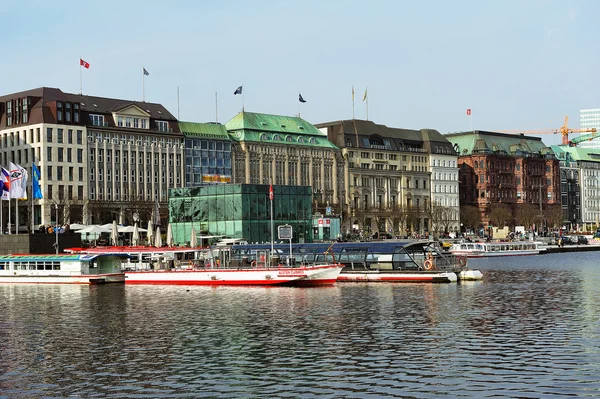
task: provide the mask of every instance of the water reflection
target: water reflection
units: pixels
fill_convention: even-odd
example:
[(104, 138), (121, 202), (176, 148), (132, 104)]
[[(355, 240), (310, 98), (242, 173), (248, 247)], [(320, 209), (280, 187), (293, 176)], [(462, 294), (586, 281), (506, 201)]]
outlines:
[(570, 265), (573, 256), (547, 255), (516, 259), (478, 260), (470, 264), (484, 270), (485, 281), (459, 284), (382, 284), (354, 283), (314, 289), (231, 287), (135, 287), (0, 286), (0, 295), (4, 304), (0, 309), (0, 398), (67, 397), (162, 397), (177, 398), (204, 397), (400, 397), (404, 398), (455, 397), (534, 397), (595, 396), (600, 394), (598, 272), (592, 256), (583, 255)]

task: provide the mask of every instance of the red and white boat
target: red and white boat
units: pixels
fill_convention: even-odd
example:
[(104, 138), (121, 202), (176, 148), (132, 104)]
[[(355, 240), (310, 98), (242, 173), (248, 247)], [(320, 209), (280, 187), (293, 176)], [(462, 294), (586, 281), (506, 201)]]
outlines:
[(269, 262), (268, 250), (258, 254), (254, 261), (244, 263), (231, 259), (230, 248), (200, 249), (177, 247), (172, 248), (164, 247), (98, 247), (94, 248), (72, 248), (65, 250), (72, 253), (127, 255), (128, 259), (123, 264), (126, 284), (181, 285), (258, 285), (309, 286), (334, 285), (343, 266), (334, 261), (293, 267), (274, 261)]

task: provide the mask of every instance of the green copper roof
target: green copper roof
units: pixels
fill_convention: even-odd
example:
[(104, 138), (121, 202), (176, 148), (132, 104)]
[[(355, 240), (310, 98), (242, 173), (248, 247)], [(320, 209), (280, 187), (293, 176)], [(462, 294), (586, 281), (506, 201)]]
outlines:
[(550, 147), (556, 156), (559, 160), (566, 160), (567, 154), (569, 154), (569, 161), (581, 161), (600, 162), (600, 149), (587, 148), (566, 146), (560, 145), (554, 145)]
[(245, 111), (238, 114), (224, 125), (232, 139), (238, 141), (251, 141), (283, 145), (322, 147), (339, 149), (329, 141), (326, 134), (322, 132), (313, 125), (299, 117), (284, 116), (246, 112)]
[(180, 131), (187, 137), (197, 137), (230, 140), (226, 130), (225, 126), (219, 123), (206, 123), (184, 122), (179, 122)]
[(530, 136), (493, 132), (483, 131), (475, 131), (455, 133), (444, 135), (454, 146), (460, 156), (470, 155), (478, 153), (515, 155), (519, 152), (524, 155), (531, 154), (535, 154), (544, 155), (553, 153), (539, 138)]

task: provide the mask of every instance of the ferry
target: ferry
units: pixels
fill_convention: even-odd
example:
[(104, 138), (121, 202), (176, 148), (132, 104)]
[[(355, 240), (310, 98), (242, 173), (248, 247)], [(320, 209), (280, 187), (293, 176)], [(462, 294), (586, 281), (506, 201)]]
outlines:
[(0, 255), (0, 283), (23, 283), (46, 284), (91, 284), (124, 283), (125, 275), (121, 269), (121, 257), (108, 254), (67, 254), (45, 255), (23, 254), (25, 255)]
[[(467, 266), (467, 256), (442, 253), (439, 243), (432, 241), (389, 241), (381, 242), (358, 242), (350, 243), (342, 242), (331, 244), (324, 243), (302, 244), (292, 244), (290, 253), (290, 244), (274, 244), (274, 256), (289, 263), (302, 265), (306, 262), (321, 261), (325, 251), (329, 250), (344, 267), (337, 278), (337, 282), (408, 282), (451, 283), (460, 280), (479, 280), (484, 277), (479, 270), (470, 270)], [(252, 262), (258, 252), (270, 249), (270, 244), (249, 244), (245, 245), (232, 245), (232, 258), (239, 262)]]
[(233, 258), (231, 254), (231, 246), (210, 248), (166, 247), (115, 247), (71, 248), (64, 251), (80, 254), (101, 254), (126, 255), (129, 259), (123, 263), (126, 284), (181, 285), (233, 285), (292, 286), (318, 286), (334, 284), (343, 266), (335, 261), (334, 255), (326, 255), (317, 262), (306, 263), (295, 265), (280, 262), (279, 258), (269, 256), (270, 250), (257, 251), (252, 259), (246, 262)]
[(535, 241), (515, 241), (511, 242), (465, 242), (453, 244), (450, 249), (451, 254), (472, 257), (484, 257), (507, 256), (538, 255), (537, 254), (545, 253), (547, 249), (544, 243)]

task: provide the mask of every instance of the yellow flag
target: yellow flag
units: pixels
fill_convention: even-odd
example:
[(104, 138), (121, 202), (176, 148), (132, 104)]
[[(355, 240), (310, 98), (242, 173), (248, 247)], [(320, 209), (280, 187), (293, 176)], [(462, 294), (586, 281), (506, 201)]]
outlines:
[(364, 102), (367, 98), (367, 88), (365, 88), (364, 97), (363, 95), (363, 100)]
[(352, 86), (352, 101), (354, 101), (354, 86)]

